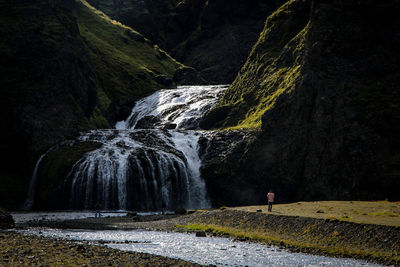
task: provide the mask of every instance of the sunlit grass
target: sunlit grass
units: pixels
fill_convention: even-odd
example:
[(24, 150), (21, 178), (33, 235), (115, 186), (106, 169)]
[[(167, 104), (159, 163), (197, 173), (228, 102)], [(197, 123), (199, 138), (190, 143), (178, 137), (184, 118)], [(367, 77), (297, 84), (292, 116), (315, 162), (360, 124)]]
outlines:
[[(374, 224), (396, 226), (400, 226), (400, 202), (378, 201), (313, 201), (311, 202), (300, 202), (289, 204), (276, 204), (272, 213), (278, 215), (297, 216), (317, 218), (332, 220), (340, 220), (358, 223), (369, 224)], [(265, 206), (247, 206), (245, 207), (237, 207), (234, 209), (256, 212), (257, 209), (267, 210)]]
[(355, 246), (342, 245), (329, 245), (329, 241), (333, 238), (338, 238), (340, 234), (336, 231), (334, 231), (331, 236), (323, 237), (322, 241), (326, 240), (325, 245), (321, 245), (321, 240), (313, 240), (312, 235), (302, 241), (292, 240), (282, 236), (265, 233), (262, 229), (246, 230), (211, 224), (198, 224), (192, 223), (185, 225), (176, 225), (176, 227), (184, 228), (184, 229), (192, 231), (203, 231), (210, 234), (214, 234), (218, 236), (232, 237), (241, 240), (251, 240), (279, 246), (283, 246), (292, 249), (300, 249), (300, 251), (311, 251), (319, 253), (346, 257), (367, 258), (377, 260), (389, 260), (398, 263), (400, 262), (400, 256), (391, 252), (381, 250)]

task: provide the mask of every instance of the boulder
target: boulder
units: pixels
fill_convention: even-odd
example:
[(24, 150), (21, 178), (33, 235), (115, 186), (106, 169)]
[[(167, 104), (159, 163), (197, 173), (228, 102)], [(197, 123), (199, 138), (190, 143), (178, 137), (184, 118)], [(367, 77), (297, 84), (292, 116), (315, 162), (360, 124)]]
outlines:
[(206, 233), (203, 231), (200, 231), (196, 232), (196, 237), (206, 237)]
[(135, 127), (137, 129), (152, 129), (157, 127), (155, 126), (159, 126), (161, 122), (160, 118), (155, 116), (146, 116), (144, 117), (138, 121)]

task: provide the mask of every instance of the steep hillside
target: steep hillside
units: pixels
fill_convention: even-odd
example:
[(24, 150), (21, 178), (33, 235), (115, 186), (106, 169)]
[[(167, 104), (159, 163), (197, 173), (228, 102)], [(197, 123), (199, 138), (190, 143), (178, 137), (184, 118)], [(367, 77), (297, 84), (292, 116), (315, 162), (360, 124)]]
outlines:
[(264, 29), (245, 65), (216, 110), (210, 112), (202, 125), (206, 128), (218, 127), (253, 128), (261, 130), (259, 137), (231, 155), (222, 162), (202, 169), (216, 203), (234, 204), (264, 201), (266, 190), (272, 188), (277, 191), (278, 201), (322, 199), (399, 199), (400, 182), (399, 127), (400, 118), (399, 59), (397, 48), (400, 44), (400, 27), (396, 15), (400, 8), (399, 1), (314, 1), (292, 0), (268, 18)]
[(55, 143), (75, 135), (80, 131), (92, 128), (110, 127), (116, 120), (125, 117), (135, 100), (161, 87), (171, 84), (174, 74), (181, 65), (138, 33), (133, 30), (113, 21), (100, 12), (95, 10), (84, 1), (13, 1), (1, 0), (0, 5), (0, 32), (1, 36), (0, 45), (2, 55), (0, 59), (1, 101), (1, 124), (5, 128), (1, 132), (0, 204), (6, 206), (14, 206), (23, 200), (33, 166), (39, 155)]
[(231, 83), (244, 63), (262, 28), (266, 17), (278, 8), (286, 0), (252, 0), (248, 1), (236, 0), (227, 2), (223, 0), (187, 0), (183, 1), (173, 0), (166, 0), (162, 1), (152, 0), (139, 1), (135, 0), (89, 0), (89, 2), (113, 18), (138, 30), (150, 39), (168, 51), (176, 58), (185, 64), (196, 68), (210, 84), (223, 83)]

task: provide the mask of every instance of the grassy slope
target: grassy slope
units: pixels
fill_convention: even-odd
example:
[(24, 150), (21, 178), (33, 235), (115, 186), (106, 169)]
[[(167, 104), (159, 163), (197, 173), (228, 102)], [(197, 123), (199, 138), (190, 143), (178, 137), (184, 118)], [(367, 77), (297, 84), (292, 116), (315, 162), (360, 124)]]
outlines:
[(80, 33), (86, 44), (96, 72), (100, 89), (98, 93), (100, 103), (99, 108), (106, 113), (112, 113), (115, 106), (127, 103), (132, 104), (133, 101), (150, 93), (162, 86), (156, 80), (157, 75), (165, 75), (172, 78), (173, 74), (181, 64), (177, 62), (167, 54), (156, 46), (154, 46), (140, 34), (130, 28), (112, 20), (103, 13), (95, 9), (84, 0), (80, 2), (80, 8), (76, 11), (76, 15)]
[(295, 82), (299, 75), (302, 56), (302, 49), (304, 45), (304, 40), (307, 29), (308, 16), (304, 16), (309, 8), (309, 1), (303, 1), (293, 0), (286, 3), (270, 16), (268, 18), (259, 39), (253, 48), (245, 64), (237, 77), (222, 99), (220, 105), (235, 105), (235, 114), (228, 119), (228, 126), (232, 128), (261, 128), (261, 117), (265, 112), (273, 107), (276, 99), (282, 94), (292, 90), (295, 86)]
[[(400, 226), (400, 202), (376, 201), (319, 201), (315, 202), (300, 202), (289, 204), (278, 204), (273, 206), (273, 212), (270, 214), (289, 216), (297, 216), (324, 219), (336, 219), (351, 222), (365, 224), (372, 224), (394, 226)], [(264, 204), (259, 206), (253, 206), (235, 207), (234, 209), (252, 212), (261, 209), (263, 213), (267, 213), (267, 208)]]

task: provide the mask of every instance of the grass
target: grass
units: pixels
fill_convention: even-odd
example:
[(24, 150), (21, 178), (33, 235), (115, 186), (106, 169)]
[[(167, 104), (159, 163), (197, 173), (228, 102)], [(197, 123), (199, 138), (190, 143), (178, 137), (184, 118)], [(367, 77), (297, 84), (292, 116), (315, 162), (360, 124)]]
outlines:
[(364, 258), (380, 261), (388, 259), (392, 262), (400, 262), (400, 256), (391, 254), (393, 252), (382, 251), (378, 249), (362, 248), (355, 246), (344, 246), (343, 244), (337, 245), (329, 245), (329, 240), (338, 236), (338, 232), (334, 231), (332, 237), (327, 237), (323, 240), (328, 241), (323, 244), (320, 243), (315, 240), (309, 238), (302, 241), (292, 240), (281, 235), (274, 235), (270, 233), (267, 233), (261, 230), (244, 230), (232, 227), (225, 227), (217, 225), (207, 224), (190, 224), (186, 225), (177, 225), (177, 227), (192, 231), (203, 231), (221, 236), (227, 236), (241, 240), (251, 240), (296, 250), (299, 249), (301, 251), (332, 255), (347, 257), (352, 257), (366, 259)]
[[(314, 202), (300, 202), (289, 204), (280, 204), (274, 205), (272, 214), (278, 215), (295, 216), (307, 217), (334, 220), (343, 220), (356, 223), (395, 226), (400, 226), (400, 202), (378, 201), (318, 201)], [(245, 207), (235, 207), (235, 209), (254, 212), (258, 209), (262, 209), (265, 214), (267, 210), (267, 206), (247, 206)]]
[[(181, 65), (162, 50), (156, 46), (154, 46), (138, 32), (111, 19), (102, 12), (97, 10), (88, 4), (86, 1), (82, 0), (76, 14), (80, 33), (89, 49), (91, 57), (99, 74), (99, 78), (103, 86), (105, 94), (113, 101), (117, 100), (122, 101), (132, 95), (137, 98), (147, 94), (160, 87), (154, 79), (156, 75), (162, 74), (172, 77), (176, 69)], [(102, 95), (103, 99), (107, 96)]]
[(293, 0), (288, 2), (271, 15), (267, 20), (263, 31), (258, 41), (253, 48), (247, 61), (237, 77), (222, 99), (220, 105), (234, 105), (239, 107), (237, 112), (231, 116), (231, 126), (227, 129), (240, 129), (244, 128), (253, 129), (261, 129), (262, 123), (262, 116), (267, 112), (274, 107), (281, 94), (290, 93), (295, 87), (298, 79), (301, 73), (301, 51), (304, 45), (306, 35), (308, 31), (307, 16), (304, 16), (302, 8), (307, 10), (307, 4), (298, 11), (296, 9), (299, 1)]

